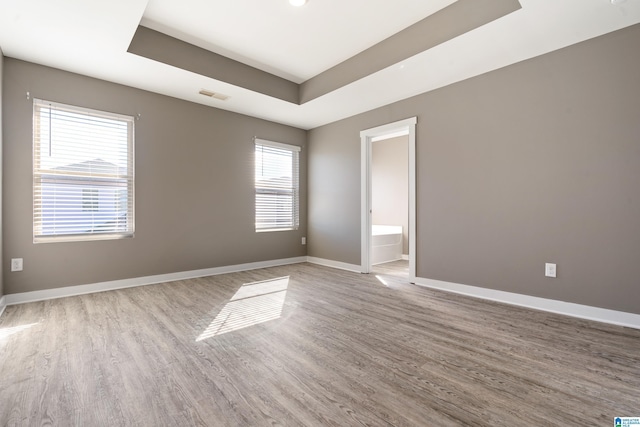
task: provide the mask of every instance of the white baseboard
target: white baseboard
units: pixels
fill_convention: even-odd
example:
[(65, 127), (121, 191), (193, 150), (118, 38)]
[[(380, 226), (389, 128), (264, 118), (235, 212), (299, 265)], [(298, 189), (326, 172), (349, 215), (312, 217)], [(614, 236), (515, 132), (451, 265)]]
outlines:
[(338, 269), (345, 270), (358, 273), (361, 273), (362, 270), (360, 265), (349, 264), (337, 261), (307, 256), (307, 262), (314, 264), (325, 266)]
[(64, 287), (52, 289), (5, 295), (1, 301), (6, 300), (6, 305), (12, 305), (45, 300), (93, 293), (119, 289), (163, 283), (180, 280), (258, 269), (270, 267), (300, 263), (307, 261), (307, 257), (303, 256), (301, 257), (257, 262), (189, 271), (119, 280), (89, 284)]
[[(11, 294), (0, 297), (0, 317), (8, 305), (12, 305), (105, 291), (170, 282), (180, 280), (293, 264), (306, 262), (357, 273), (361, 273), (361, 266), (321, 258), (301, 256), (293, 258), (265, 261), (181, 272), (66, 287), (45, 290)], [(518, 294), (490, 289), (423, 278), (415, 278), (416, 285), (514, 305), (622, 326), (640, 329), (640, 315), (601, 308)]]
[(405, 254), (402, 254), (402, 260), (409, 260), (409, 255)]
[(465, 295), (544, 311), (595, 321), (638, 329), (640, 329), (640, 315), (636, 314), (577, 304), (496, 290), (435, 280), (422, 278), (416, 278), (415, 284), (422, 286)]

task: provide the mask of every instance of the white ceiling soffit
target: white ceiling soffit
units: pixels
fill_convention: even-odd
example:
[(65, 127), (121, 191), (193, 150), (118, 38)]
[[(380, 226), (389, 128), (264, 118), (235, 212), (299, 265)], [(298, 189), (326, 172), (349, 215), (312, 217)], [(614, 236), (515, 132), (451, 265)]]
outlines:
[(421, 20), (378, 43), (360, 52), (356, 52), (348, 59), (326, 70), (321, 70), (318, 74), (302, 83), (298, 84), (146, 27), (139, 26), (128, 49), (129, 52), (156, 61), (280, 99), (298, 104), (303, 104), (340, 88), (438, 45), (514, 12), (521, 8), (518, 0), (460, 0)]
[[(78, 0), (0, 0), (0, 47), (7, 56), (90, 76), (198, 103), (308, 129), (335, 121), (589, 39), (640, 22), (640, 0), (630, 0), (614, 5), (608, 0), (520, 0), (522, 9), (303, 104), (299, 105), (128, 53), (127, 48), (141, 21), (158, 29), (165, 24), (163, 32), (269, 72), (300, 82), (354, 55), (360, 51), (451, 3), (447, 1), (406, 0), (390, 2), (386, 0), (311, 0), (303, 8), (292, 8), (286, 0), (183, 0), (174, 20), (159, 24), (159, 17), (168, 0), (112, 0), (105, 2)], [(223, 22), (217, 29), (228, 27), (230, 44), (225, 44), (225, 36), (208, 34), (203, 26), (211, 7)], [(230, 98), (222, 101), (197, 94), (202, 89), (225, 94)], [(366, 21), (370, 33), (361, 39), (359, 35)], [(396, 21), (395, 17), (401, 8), (411, 11)], [(243, 39), (241, 31), (255, 28)], [(299, 58), (294, 53), (297, 48), (305, 52)], [(262, 38), (271, 39), (263, 45)]]

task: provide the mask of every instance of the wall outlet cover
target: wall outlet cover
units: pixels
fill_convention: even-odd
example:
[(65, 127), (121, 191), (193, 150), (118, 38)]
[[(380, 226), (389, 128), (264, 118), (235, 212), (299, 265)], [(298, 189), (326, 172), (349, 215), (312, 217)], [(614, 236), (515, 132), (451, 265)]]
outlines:
[(555, 278), (557, 274), (557, 269), (556, 264), (552, 263), (545, 263), (545, 276), (547, 277), (551, 277)]
[(23, 269), (23, 259), (21, 258), (14, 258), (16, 259), (11, 259), (11, 271), (13, 272), (22, 271)]

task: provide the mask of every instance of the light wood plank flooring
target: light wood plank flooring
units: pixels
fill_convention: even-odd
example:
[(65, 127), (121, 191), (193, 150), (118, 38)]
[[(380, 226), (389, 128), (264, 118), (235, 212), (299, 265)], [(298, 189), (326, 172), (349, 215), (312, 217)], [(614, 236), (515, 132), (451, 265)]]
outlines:
[(374, 265), (372, 268), (372, 273), (378, 275), (385, 275), (398, 276), (396, 277), (407, 279), (409, 275), (409, 261), (405, 260), (400, 260)]
[(590, 322), (417, 287), (398, 275), (379, 273), (363, 275), (307, 264), (301, 264), (108, 292), (8, 307), (0, 320), (0, 425), (173, 426), (320, 426), (612, 426), (614, 416), (640, 416), (640, 331)]

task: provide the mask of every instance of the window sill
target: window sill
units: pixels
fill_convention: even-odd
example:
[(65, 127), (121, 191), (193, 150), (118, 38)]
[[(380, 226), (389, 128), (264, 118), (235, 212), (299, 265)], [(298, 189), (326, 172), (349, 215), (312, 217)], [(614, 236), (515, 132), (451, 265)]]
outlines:
[(259, 229), (255, 229), (256, 233), (270, 232), (287, 231), (294, 231), (298, 230), (299, 227), (289, 227), (285, 228), (279, 228)]
[(81, 235), (68, 235), (46, 236), (34, 236), (33, 244), (47, 243), (76, 242), (96, 241), (109, 240), (129, 239), (134, 237), (134, 233), (129, 233), (125, 234), (103, 234)]

